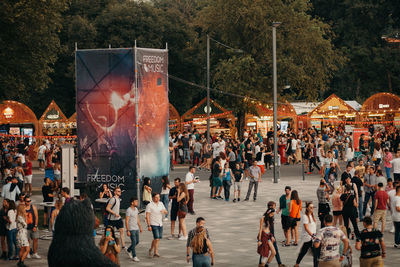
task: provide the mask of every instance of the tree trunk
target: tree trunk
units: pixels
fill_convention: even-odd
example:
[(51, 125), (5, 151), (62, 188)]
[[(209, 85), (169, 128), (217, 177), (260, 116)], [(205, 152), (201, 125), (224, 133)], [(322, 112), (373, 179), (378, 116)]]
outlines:
[(237, 114), (237, 126), (238, 134), (237, 136), (240, 141), (243, 137), (244, 130), (245, 126), (245, 112), (241, 111), (240, 110)]

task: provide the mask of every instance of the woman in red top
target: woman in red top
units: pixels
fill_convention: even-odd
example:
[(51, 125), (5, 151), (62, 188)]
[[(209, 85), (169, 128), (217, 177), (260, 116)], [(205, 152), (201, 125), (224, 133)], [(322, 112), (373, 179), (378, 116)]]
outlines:
[(291, 200), (289, 204), (289, 217), (291, 222), (291, 226), (292, 236), (295, 236), (295, 240), (293, 244), (295, 246), (299, 245), (298, 244), (299, 235), (298, 230), (298, 221), (300, 221), (301, 205), (302, 204), (300, 199), (299, 198), (297, 190), (293, 190), (291, 194)]

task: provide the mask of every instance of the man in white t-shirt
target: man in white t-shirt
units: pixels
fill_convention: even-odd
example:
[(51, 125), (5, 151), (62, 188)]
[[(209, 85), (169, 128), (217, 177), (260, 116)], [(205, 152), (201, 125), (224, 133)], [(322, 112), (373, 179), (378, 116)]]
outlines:
[(393, 165), (392, 166), (394, 176), (394, 180), (395, 182), (400, 181), (400, 151), (397, 151), (396, 155), (396, 158), (389, 162)]
[(392, 215), (394, 226), (395, 226), (394, 245), (395, 248), (400, 248), (400, 186), (398, 186), (400, 185), (396, 186), (396, 195), (394, 198), (394, 200), (392, 208)]
[(213, 152), (213, 156), (214, 160), (219, 154), (220, 150), (220, 143), (218, 142), (219, 140), (218, 141), (213, 143), (212, 146)]
[(136, 255), (136, 252), (135, 247), (138, 245), (139, 241), (139, 230), (141, 234), (143, 231), (139, 218), (139, 213), (137, 208), (138, 204), (138, 201), (136, 197), (132, 197), (130, 200), (131, 205), (130, 206), (126, 211), (125, 226), (126, 224), (127, 232), (127, 236), (129, 236), (131, 240), (131, 245), (127, 250), (129, 257), (135, 261), (135, 262), (139, 262), (139, 260)]
[(38, 149), (38, 153), (39, 169), (42, 171), (44, 171), (45, 154), (45, 153), (47, 149), (44, 142), (43, 142), (41, 146)]
[(199, 180), (197, 179), (195, 179), (194, 174), (196, 170), (197, 169), (193, 166), (190, 166), (189, 168), (189, 172), (186, 174), (185, 179), (185, 183), (187, 187), (189, 195), (188, 210), (189, 213), (193, 215), (195, 215), (194, 208), (193, 210), (194, 198), (194, 184), (199, 182)]
[[(153, 193), (152, 201), (146, 206), (146, 210), (145, 212), (146, 216), (146, 220), (148, 231), (151, 231), (153, 234), (153, 240), (151, 246), (149, 250), (149, 257), (160, 257), (158, 250), (160, 239), (162, 239), (163, 229), (163, 225), (162, 221), (164, 213), (166, 216), (167, 212), (164, 205), (160, 200), (160, 194), (156, 193)], [(154, 250), (154, 254), (152, 254), (153, 248)]]

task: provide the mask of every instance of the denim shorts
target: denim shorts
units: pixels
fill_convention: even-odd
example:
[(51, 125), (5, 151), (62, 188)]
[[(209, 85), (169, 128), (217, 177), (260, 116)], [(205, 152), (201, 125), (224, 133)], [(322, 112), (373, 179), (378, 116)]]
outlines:
[(151, 225), (153, 235), (153, 239), (162, 239), (163, 230), (163, 226), (155, 226)]

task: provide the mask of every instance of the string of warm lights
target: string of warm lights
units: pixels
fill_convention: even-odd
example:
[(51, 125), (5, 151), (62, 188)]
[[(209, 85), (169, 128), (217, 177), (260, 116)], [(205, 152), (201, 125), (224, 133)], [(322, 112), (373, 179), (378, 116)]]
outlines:
[(0, 136), (3, 137), (10, 137), (27, 138), (44, 139), (58, 139), (62, 138), (67, 139), (76, 139), (77, 137), (76, 135), (70, 136), (39, 136), (23, 135), (5, 134), (1, 133)]

